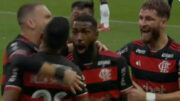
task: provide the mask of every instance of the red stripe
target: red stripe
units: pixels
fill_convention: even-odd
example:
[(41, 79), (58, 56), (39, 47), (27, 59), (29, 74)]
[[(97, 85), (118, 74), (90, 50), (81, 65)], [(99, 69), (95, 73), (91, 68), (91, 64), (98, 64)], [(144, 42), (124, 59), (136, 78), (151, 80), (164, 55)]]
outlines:
[(144, 87), (142, 88), (146, 91), (154, 91), (163, 92), (161, 93), (166, 92), (173, 92), (179, 90), (178, 83), (179, 82), (167, 83), (159, 83), (148, 81), (140, 80), (134, 77), (133, 76), (133, 80), (137, 83), (142, 87)]
[(100, 51), (99, 54), (102, 55), (113, 57), (117, 57), (116, 58), (120, 57), (120, 55), (114, 52), (108, 51)]
[(144, 46), (144, 43), (140, 40), (136, 40), (134, 41), (133, 42), (133, 43), (140, 46)]
[(30, 72), (26, 72), (25, 74), (24, 72), (24, 85), (28, 87), (36, 87), (47, 88), (51, 88), (62, 89), (67, 91), (71, 90), (67, 87), (61, 86), (59, 81), (53, 78), (43, 78), (37, 75)]
[(173, 42), (172, 40), (171, 45), (175, 45), (175, 46), (180, 48), (180, 44), (179, 44), (174, 41)]
[(180, 49), (176, 47), (170, 46), (171, 49), (176, 51), (180, 52)]
[(144, 56), (141, 56), (133, 52), (131, 54), (130, 63), (133, 67), (143, 70), (154, 72), (161, 72), (161, 68), (165, 62), (165, 64), (168, 64), (168, 69), (167, 67), (168, 73), (170, 73), (177, 72), (176, 67), (175, 69), (176, 65), (176, 60), (169, 60), (163, 61), (162, 59), (158, 59)]
[(6, 75), (3, 74), (2, 77), (2, 82), (1, 80), (2, 85), (4, 85), (6, 80)]
[[(86, 79), (85, 80), (86, 84), (94, 83), (98, 83), (106, 81), (115, 80), (117, 80), (117, 67), (109, 67), (105, 68), (101, 68), (90, 70), (85, 70), (82, 72)], [(103, 77), (103, 73), (105, 77), (107, 72), (101, 72), (103, 71), (107, 71), (105, 70), (110, 71), (110, 79), (106, 80), (101, 77)]]
[(3, 65), (6, 65), (7, 63), (7, 51), (6, 49), (3, 59)]
[(73, 61), (73, 54), (71, 53), (66, 56), (66, 57), (69, 61)]
[(26, 56), (27, 54), (28, 53), (24, 50), (16, 50), (16, 51), (12, 53), (9, 57), (9, 62), (10, 62), (12, 58), (16, 55), (21, 55)]
[(6, 90), (15, 90), (19, 92), (21, 92), (21, 88), (13, 86), (7, 86), (3, 89)]
[(19, 40), (26, 43), (29, 43), (30, 41), (24, 38), (19, 38), (21, 39), (17, 39)]
[[(90, 101), (94, 101), (96, 99), (96, 101), (99, 101), (97, 99), (101, 99), (107, 97), (105, 98), (107, 99), (104, 99), (103, 101), (111, 98), (119, 98), (120, 96), (120, 91), (118, 90), (113, 90), (109, 91), (100, 92), (89, 94), (90, 100)], [(103, 100), (101, 100), (99, 100), (101, 101)]]

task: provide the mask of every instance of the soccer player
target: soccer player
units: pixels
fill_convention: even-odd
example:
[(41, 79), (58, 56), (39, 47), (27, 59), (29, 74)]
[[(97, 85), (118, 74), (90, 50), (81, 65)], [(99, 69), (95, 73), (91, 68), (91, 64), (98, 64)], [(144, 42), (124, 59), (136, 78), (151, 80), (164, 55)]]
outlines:
[[(88, 14), (86, 15), (94, 16), (94, 7), (93, 2), (81, 1), (77, 1), (73, 3), (71, 8), (72, 8), (71, 16), (70, 21), (72, 27), (72, 23), (75, 18), (83, 14)], [(96, 41), (96, 45), (97, 45), (99, 50), (102, 51), (102, 50), (106, 51), (110, 49), (106, 48), (108, 47), (106, 46), (99, 41)], [(69, 42), (68, 46), (69, 52), (72, 52), (73, 50), (73, 44), (70, 44)]]
[[(62, 100), (64, 101), (68, 101), (73, 98), (73, 101), (75, 100), (80, 101), (88, 101), (87, 94), (87, 92), (84, 86), (81, 92), (77, 92), (76, 96), (67, 88), (64, 87), (66, 86), (60, 85), (60, 81), (59, 81), (55, 78), (50, 77), (48, 78), (42, 76), (32, 72), (27, 72), (21, 71), (21, 68), (17, 68), (13, 67), (15, 68), (11, 68), (10, 78), (8, 80), (6, 86), (6, 88), (15, 86), (20, 88), (16, 88), (16, 93), (13, 93), (14, 95), (6, 89), (5, 90), (3, 98), (3, 101), (54, 101), (58, 101)], [(45, 34), (43, 38), (43, 40), (40, 47), (40, 52), (39, 52), (33, 56), (32, 55), (32, 59), (37, 59), (42, 61), (46, 61), (58, 66), (61, 67), (61, 65), (65, 65), (63, 66), (68, 69), (72, 69), (82, 76), (81, 72), (78, 67), (69, 61), (64, 57), (61, 54), (61, 52), (66, 43), (69, 33), (69, 25), (67, 19), (66, 19), (62, 17), (56, 17), (48, 24), (45, 30)], [(20, 93), (22, 93), (21, 95), (20, 97)]]
[(110, 31), (109, 24), (110, 10), (109, 9), (108, 2), (107, 1), (109, 0), (100, 0), (100, 4), (101, 2), (100, 7), (100, 17), (101, 15), (100, 23), (101, 23), (98, 27), (100, 32), (101, 31)]
[[(30, 3), (22, 6), (18, 11), (17, 17), (19, 25), (21, 30), (20, 35), (11, 42), (9, 44), (6, 49), (5, 56), (4, 54), (3, 66), (2, 85), (1, 89), (3, 94), (5, 83), (6, 83), (8, 78), (7, 75), (9, 71), (9, 67), (11, 64), (11, 60), (17, 56), (30, 56), (34, 54), (38, 51), (38, 47), (40, 43), (41, 38), (42, 40), (43, 32), (44, 28), (46, 25), (51, 19), (51, 13), (45, 5), (41, 3)], [(16, 88), (16, 87), (10, 87), (7, 89), (11, 90), (15, 90)], [(76, 74), (72, 71), (67, 74)], [(74, 76), (78, 76), (76, 75), (71, 75)], [(18, 89), (18, 86), (17, 88)]]
[(130, 66), (131, 66), (134, 85), (136, 88), (130, 91), (128, 96), (129, 100), (130, 101), (180, 101), (180, 48), (180, 44), (179, 44), (172, 39), (166, 34), (166, 30), (167, 22), (170, 16), (170, 8), (166, 2), (162, 0), (147, 0), (141, 7), (139, 15), (139, 26), (141, 34), (141, 38), (140, 40), (136, 40), (128, 44), (118, 52), (123, 56), (126, 57)]
[(98, 38), (97, 21), (91, 16), (86, 15), (82, 15), (74, 19), (72, 29), (72, 40), (75, 47), (73, 54), (71, 54), (74, 58), (70, 58), (75, 64), (79, 66), (82, 72), (85, 77), (85, 80), (87, 84), (87, 87), (89, 95), (90, 101), (118, 101), (118, 99), (121, 95), (122, 94), (127, 92), (132, 86), (131, 81), (129, 75), (128, 68), (124, 58), (119, 56), (118, 54), (108, 51), (98, 51), (96, 46), (95, 43)]
[(173, 0), (168, 0), (168, 3), (170, 7), (171, 9), (172, 7)]

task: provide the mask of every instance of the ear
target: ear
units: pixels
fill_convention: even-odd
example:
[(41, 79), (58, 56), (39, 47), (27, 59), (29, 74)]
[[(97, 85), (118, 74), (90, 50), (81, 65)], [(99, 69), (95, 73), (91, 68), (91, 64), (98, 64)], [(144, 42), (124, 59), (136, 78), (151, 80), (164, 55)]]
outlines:
[(35, 22), (32, 18), (28, 18), (26, 21), (27, 26), (31, 28), (32, 29), (34, 29), (36, 27), (36, 23)]
[(162, 18), (161, 23), (162, 26), (165, 27), (166, 27), (167, 23), (167, 18)]
[(99, 30), (95, 31), (95, 39), (97, 40), (99, 35), (99, 31), (97, 31)]

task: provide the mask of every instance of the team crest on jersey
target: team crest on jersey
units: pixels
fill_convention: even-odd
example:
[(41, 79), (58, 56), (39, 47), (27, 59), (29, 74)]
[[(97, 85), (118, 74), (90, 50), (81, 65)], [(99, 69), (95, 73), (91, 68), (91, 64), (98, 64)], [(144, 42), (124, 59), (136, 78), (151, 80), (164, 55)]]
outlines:
[(169, 71), (169, 67), (171, 64), (167, 61), (162, 61), (158, 66), (161, 73), (168, 73)]
[(104, 68), (103, 70), (102, 68), (99, 74), (99, 77), (104, 81), (106, 81), (111, 80), (112, 76), (111, 78), (111, 70), (109, 69)]
[(140, 49), (136, 49), (136, 53), (143, 54), (147, 53), (146, 52), (145, 50)]
[(136, 65), (139, 66), (141, 66), (141, 61), (139, 59), (137, 62), (136, 60)]

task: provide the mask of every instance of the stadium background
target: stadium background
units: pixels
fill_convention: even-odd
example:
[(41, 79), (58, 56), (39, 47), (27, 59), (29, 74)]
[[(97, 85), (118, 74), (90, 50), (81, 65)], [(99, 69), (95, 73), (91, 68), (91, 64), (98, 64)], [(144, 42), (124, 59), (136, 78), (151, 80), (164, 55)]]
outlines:
[[(115, 51), (121, 48), (122, 46), (135, 39), (138, 39), (140, 36), (138, 25), (138, 19), (139, 9), (141, 5), (145, 0), (109, 0), (110, 16), (110, 25), (111, 31), (109, 32), (100, 32), (99, 36), (99, 40), (110, 48), (110, 50)], [(12, 40), (20, 33), (16, 18), (16, 13), (18, 9), (22, 4), (35, 1), (39, 1), (45, 3), (52, 13), (53, 16), (64, 16), (68, 18), (69, 18), (71, 10), (71, 3), (78, 0), (0, 0), (0, 67), (1, 65), (0, 72), (0, 76), (2, 72), (2, 62), (5, 49), (8, 43)], [(180, 43), (180, 3), (178, 0), (174, 0), (171, 15), (171, 17), (168, 23), (167, 30), (167, 34), (173, 38), (175, 40)], [(99, 7), (99, 0), (94, 0), (95, 8), (94, 7), (95, 13), (95, 17), (98, 21), (98, 23), (100, 18)]]

